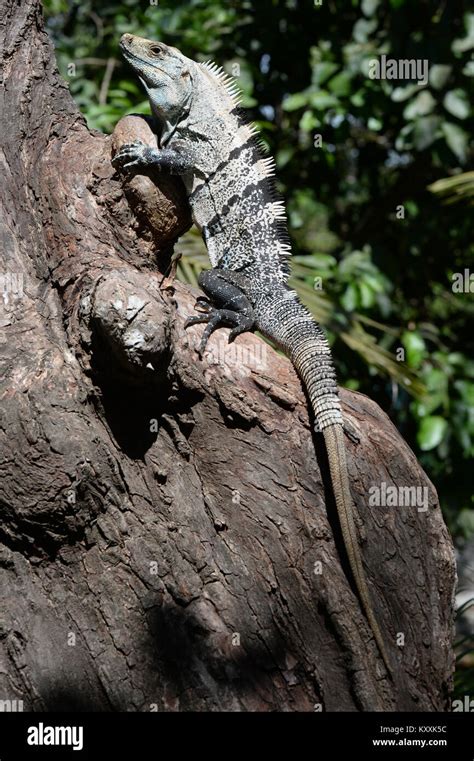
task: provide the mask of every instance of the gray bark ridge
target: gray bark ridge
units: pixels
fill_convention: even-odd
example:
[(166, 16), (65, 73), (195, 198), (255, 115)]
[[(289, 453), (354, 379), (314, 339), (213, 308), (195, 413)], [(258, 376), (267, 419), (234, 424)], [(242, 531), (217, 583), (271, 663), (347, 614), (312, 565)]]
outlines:
[[(146, 122), (133, 116), (121, 123), (112, 138), (88, 130), (57, 71), (51, 43), (45, 33), (37, 1), (1, 4), (0, 47), (2, 52), (0, 225), (3, 287), (0, 455), (0, 571), (1, 577), (0, 700), (22, 700), (26, 710), (169, 711), (277, 711), (446, 710), (453, 670), (452, 625), (455, 572), (453, 550), (432, 485), (386, 415), (365, 396), (342, 390), (343, 412), (360, 434), (360, 445), (346, 444), (362, 552), (374, 607), (389, 647), (399, 655), (393, 684), (382, 676), (378, 652), (345, 570), (323, 451), (317, 436), (312, 437), (305, 396), (291, 364), (256, 337), (247, 333), (229, 347), (224, 330), (213, 336), (203, 362), (197, 360), (198, 327), (183, 331), (184, 318), (192, 312), (196, 292), (185, 286), (159, 287), (171, 244), (191, 223), (180, 182), (137, 178), (124, 183), (110, 166), (112, 151), (132, 133), (150, 139)], [(369, 506), (370, 487), (379, 484), (427, 487), (429, 509)]]

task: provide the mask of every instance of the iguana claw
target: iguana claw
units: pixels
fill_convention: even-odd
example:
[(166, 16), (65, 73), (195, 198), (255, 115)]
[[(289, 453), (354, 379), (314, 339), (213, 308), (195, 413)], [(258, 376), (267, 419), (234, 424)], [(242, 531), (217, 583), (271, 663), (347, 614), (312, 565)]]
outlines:
[(127, 170), (154, 165), (156, 165), (156, 158), (157, 150), (151, 147), (138, 140), (131, 143), (124, 144), (112, 160), (112, 165), (117, 168)]
[(202, 311), (200, 315), (187, 317), (183, 327), (186, 329), (192, 325), (203, 323), (208, 323), (204, 331), (197, 351), (201, 359), (207, 345), (208, 340), (214, 331), (221, 327), (231, 327), (232, 329), (228, 338), (229, 343), (233, 341), (237, 335), (250, 329), (248, 318), (241, 313), (226, 309), (218, 309), (209, 304), (202, 296), (198, 301)]

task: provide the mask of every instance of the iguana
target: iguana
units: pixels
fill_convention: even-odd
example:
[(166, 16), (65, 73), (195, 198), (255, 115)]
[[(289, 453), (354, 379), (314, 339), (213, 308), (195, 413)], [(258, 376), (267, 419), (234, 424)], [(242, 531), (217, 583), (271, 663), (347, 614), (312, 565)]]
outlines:
[(221, 326), (230, 327), (229, 342), (242, 332), (258, 329), (288, 355), (306, 387), (314, 413), (316, 429), (323, 433), (328, 458), (332, 485), (345, 547), (361, 602), (389, 674), (391, 670), (380, 629), (372, 609), (357, 536), (345, 454), (344, 427), (334, 368), (328, 343), (322, 330), (288, 285), (290, 248), (284, 205), (275, 192), (273, 159), (265, 156), (258, 141), (256, 128), (246, 121), (239, 106), (237, 88), (226, 74), (212, 62), (196, 63), (171, 46), (124, 33), (119, 43), (122, 53), (140, 79), (148, 95), (160, 145), (156, 149), (137, 141), (123, 146), (113, 159), (114, 166), (127, 170), (153, 169), (179, 175), (184, 182), (195, 224), (200, 229), (213, 267), (199, 276), (199, 283), (208, 298), (199, 297), (197, 307), (201, 314), (188, 318), (185, 324), (207, 323), (198, 349), (201, 357), (211, 333)]

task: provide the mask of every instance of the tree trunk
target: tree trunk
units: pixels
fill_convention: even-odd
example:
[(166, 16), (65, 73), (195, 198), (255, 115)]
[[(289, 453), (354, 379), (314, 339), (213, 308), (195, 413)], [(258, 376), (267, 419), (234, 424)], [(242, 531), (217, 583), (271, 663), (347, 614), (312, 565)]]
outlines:
[[(202, 328), (183, 329), (184, 318), (193, 311), (195, 291), (178, 283), (161, 282), (173, 242), (191, 223), (180, 180), (139, 177), (126, 181), (113, 172), (111, 152), (132, 135), (152, 139), (148, 125), (137, 116), (122, 120), (112, 138), (88, 130), (58, 73), (37, 0), (2, 1), (0, 29), (3, 77), (0, 114), (2, 180), (1, 185), (3, 411), (0, 435), (1, 576), (3, 617), (0, 646), (0, 700), (23, 700), (25, 710), (176, 711), (445, 710), (453, 670), (452, 626), (455, 573), (452, 547), (432, 485), (386, 415), (365, 396), (342, 390), (343, 412), (360, 434), (360, 445), (347, 442), (348, 460), (362, 548), (372, 599), (395, 669), (393, 683), (387, 677), (348, 573), (339, 536), (323, 447), (311, 430), (306, 399), (291, 364), (254, 335), (245, 334), (229, 347), (225, 330), (214, 335), (202, 362), (194, 351)], [(429, 508), (370, 506), (371, 488), (386, 485), (427, 487)]]

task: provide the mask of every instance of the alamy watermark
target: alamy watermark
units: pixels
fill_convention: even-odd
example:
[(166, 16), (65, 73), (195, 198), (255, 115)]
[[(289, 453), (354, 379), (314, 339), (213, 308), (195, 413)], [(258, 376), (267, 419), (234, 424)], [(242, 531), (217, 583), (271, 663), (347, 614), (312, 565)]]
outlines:
[(474, 712), (474, 698), (472, 698), (468, 695), (464, 695), (462, 699), (457, 699), (452, 701), (452, 712)]
[(453, 273), (451, 277), (452, 281), (452, 289), (453, 293), (474, 293), (474, 273), (471, 273), (469, 269), (465, 268), (463, 272), (459, 272)]
[(369, 488), (369, 506), (398, 507), (416, 507), (418, 512), (424, 512), (428, 510), (429, 504), (429, 494), (427, 486), (401, 486), (389, 485), (385, 482), (382, 482), (378, 485), (374, 485)]
[(79, 751), (83, 749), (83, 726), (46, 726), (41, 722), (36, 726), (31, 726), (28, 728), (27, 743), (31, 746), (71, 746), (74, 751)]
[(418, 85), (423, 86), (428, 84), (429, 64), (427, 59), (392, 59), (383, 54), (378, 58), (369, 60), (368, 74), (370, 79), (385, 80), (414, 80)]
[(237, 366), (246, 374), (250, 374), (251, 369), (262, 370), (267, 366), (267, 354), (268, 348), (267, 344), (261, 341), (250, 346), (232, 343), (230, 344), (222, 340), (208, 345), (207, 350), (210, 361), (214, 364), (222, 366), (225, 372), (229, 372)]
[(0, 713), (7, 712), (23, 712), (24, 708), (23, 700), (19, 699), (0, 699)]

